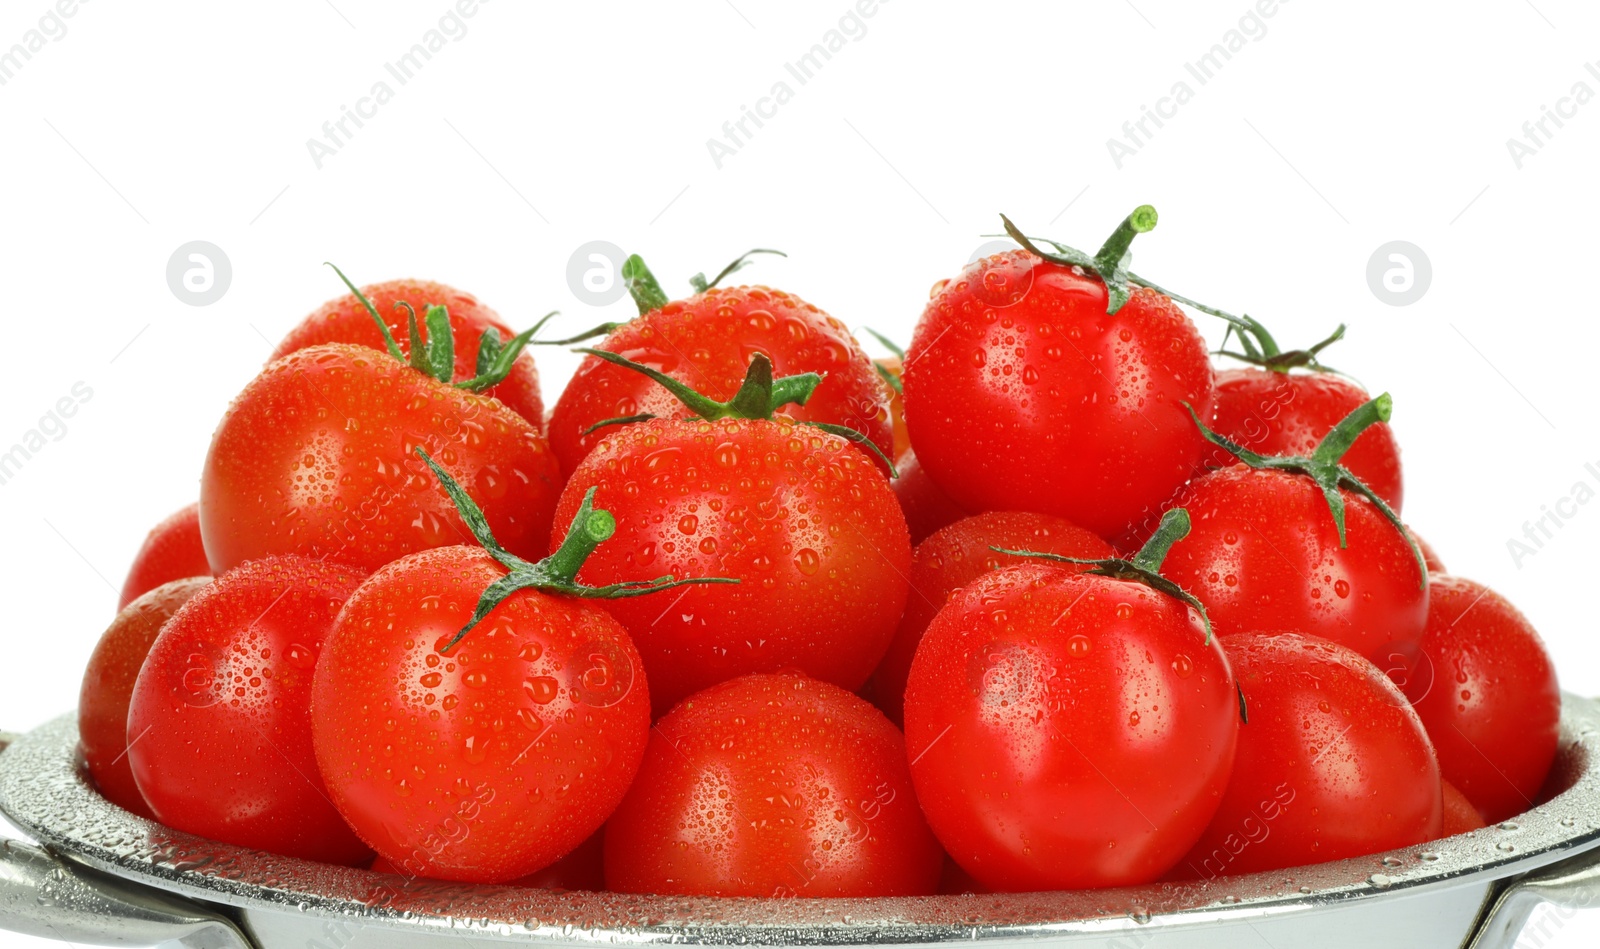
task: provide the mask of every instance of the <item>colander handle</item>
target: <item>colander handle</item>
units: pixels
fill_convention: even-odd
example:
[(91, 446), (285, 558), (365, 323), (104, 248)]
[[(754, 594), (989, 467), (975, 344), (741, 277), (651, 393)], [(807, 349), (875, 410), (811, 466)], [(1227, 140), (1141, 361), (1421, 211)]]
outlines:
[(1563, 922), (1582, 910), (1600, 907), (1600, 846), (1592, 846), (1587, 850), (1508, 882), (1489, 901), (1477, 927), (1463, 949), (1512, 949), (1534, 911), (1542, 904), (1549, 903), (1557, 909), (1556, 916)]
[[(173, 941), (187, 949), (254, 949), (253, 943), (231, 921), (195, 903), (122, 880), (59, 857), (42, 848), (15, 840), (0, 839), (0, 929), (76, 944), (107, 946), (153, 946)], [(9, 745), (14, 736), (0, 732), (0, 751)]]

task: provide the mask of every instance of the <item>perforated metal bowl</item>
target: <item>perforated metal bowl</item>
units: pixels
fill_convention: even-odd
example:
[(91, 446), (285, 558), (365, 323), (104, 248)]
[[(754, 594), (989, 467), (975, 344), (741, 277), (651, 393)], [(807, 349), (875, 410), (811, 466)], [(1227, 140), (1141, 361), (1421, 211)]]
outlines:
[(144, 946), (171, 939), (193, 949), (415, 947), (423, 946), (644, 944), (853, 946), (875, 944), (922, 945), (967, 941), (1109, 949), (1264, 946), (1273, 947), (1510, 947), (1528, 914), (1542, 901), (1581, 908), (1600, 902), (1600, 705), (1568, 695), (1563, 702), (1561, 747), (1547, 802), (1511, 822), (1458, 837), (1371, 857), (1203, 883), (1031, 894), (864, 899), (733, 899), (632, 896), (420, 881), (292, 859), (195, 838), (134, 816), (101, 799), (79, 770), (75, 717), (66, 716), (10, 741), (0, 760), (0, 809), (42, 845), (0, 844), (0, 927), (83, 944)]

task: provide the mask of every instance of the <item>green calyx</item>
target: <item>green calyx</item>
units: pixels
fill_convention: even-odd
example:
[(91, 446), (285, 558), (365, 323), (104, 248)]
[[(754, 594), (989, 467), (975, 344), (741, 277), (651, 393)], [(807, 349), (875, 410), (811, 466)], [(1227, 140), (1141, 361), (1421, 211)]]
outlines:
[(1023, 247), (1041, 258), (1065, 266), (1076, 266), (1099, 277), (1106, 287), (1108, 294), (1107, 314), (1114, 316), (1131, 297), (1130, 285), (1142, 285), (1129, 268), (1131, 261), (1131, 243), (1137, 235), (1153, 230), (1158, 220), (1158, 214), (1152, 205), (1141, 205), (1128, 215), (1092, 257), (1072, 247), (1052, 241), (1043, 241), (1055, 248), (1054, 252), (1042, 250), (1034, 240), (1028, 237), (1005, 215), (1001, 216), (1006, 233)]
[[(903, 382), (900, 376), (875, 361), (873, 365), (880, 378), (897, 394), (903, 395)], [(901, 361), (903, 367), (906, 357), (905, 349), (883, 334), (869, 327), (864, 327), (865, 331), (876, 339)]]
[(596, 489), (590, 487), (558, 550), (535, 564), (506, 551), (496, 540), (481, 509), (457, 482), (419, 446), (415, 451), (431, 469), (477, 542), (509, 572), (486, 587), (469, 622), (439, 651), (446, 654), (498, 605), (519, 590), (532, 589), (589, 599), (619, 599), (641, 596), (680, 586), (706, 584), (736, 584), (741, 581), (731, 578), (694, 578), (679, 580), (670, 575), (647, 581), (629, 581), (595, 588), (577, 582), (575, 577), (592, 552), (615, 533), (616, 521), (609, 512), (592, 506)]
[[(728, 419), (772, 420), (778, 408), (788, 404), (805, 405), (825, 377), (811, 372), (775, 378), (771, 361), (765, 354), (757, 353), (752, 358), (745, 378), (732, 399), (720, 402), (657, 370), (606, 350), (581, 348), (574, 350), (645, 375), (665, 388), (698, 418), (709, 420)], [(892, 477), (899, 477), (893, 462), (866, 435), (844, 426), (803, 420), (797, 423), (825, 431), (868, 449), (885, 463)], [(650, 421), (659, 417), (648, 412), (636, 415), (602, 420), (585, 431), (585, 436), (607, 426)]]
[(1392, 416), (1393, 400), (1389, 393), (1384, 393), (1354, 409), (1327, 434), (1309, 456), (1264, 456), (1249, 450), (1211, 429), (1200, 419), (1191, 405), (1183, 403), (1201, 434), (1209, 442), (1232, 453), (1244, 464), (1254, 469), (1282, 471), (1310, 478), (1322, 492), (1337, 529), (1341, 548), (1348, 547), (1346, 528), (1346, 504), (1342, 491), (1348, 490), (1370, 501), (1402, 537), (1413, 554), (1425, 587), (1427, 575), (1426, 563), (1421, 551), (1395, 511), (1378, 495), (1341, 463), (1342, 459), (1365, 430), (1380, 422), (1388, 422)]
[[(1231, 323), (1219, 349), (1214, 355), (1226, 356), (1271, 371), (1285, 374), (1295, 369), (1334, 373), (1339, 371), (1320, 363), (1320, 352), (1345, 337), (1346, 325), (1340, 324), (1332, 334), (1308, 348), (1285, 351), (1281, 350), (1271, 333), (1258, 321), (1246, 315), (1239, 318), (1244, 325)], [(1239, 338), (1243, 352), (1230, 351), (1226, 348), (1229, 340), (1235, 333)]]
[[(670, 298), (662, 288), (660, 283), (639, 255), (635, 254), (628, 257), (622, 268), (621, 276), (641, 315), (645, 315), (671, 302)], [(689, 282), (697, 294), (704, 293), (715, 287), (724, 279), (749, 264), (752, 255), (769, 254), (786, 257), (784, 252), (772, 249), (756, 248), (745, 253), (722, 269), (715, 277), (708, 280), (703, 272), (695, 274)]]
[(1139, 551), (1130, 558), (1082, 559), (1050, 553), (1007, 549), (996, 547), (989, 548), (1003, 554), (1057, 562), (1089, 566), (1088, 574), (1139, 583), (1182, 602), (1195, 609), (1202, 619), (1206, 633), (1205, 642), (1209, 645), (1213, 634), (1211, 622), (1204, 604), (1195, 596), (1161, 574), (1160, 569), (1172, 546), (1190, 533), (1192, 520), (1184, 508), (1174, 508), (1164, 514), (1155, 532)]
[[(641, 316), (645, 315), (670, 303), (671, 299), (658, 280), (638, 254), (628, 256), (621, 269), (621, 277)], [(785, 253), (778, 250), (757, 248), (747, 252), (728, 265), (709, 281), (702, 271), (689, 279), (696, 293), (703, 293), (716, 286), (726, 277), (748, 265), (750, 256), (758, 254), (770, 254), (787, 257)], [(570, 345), (608, 336), (626, 324), (619, 322), (605, 322), (568, 338), (557, 340), (535, 341), (535, 345)]]
[(480, 338), (474, 378), (454, 382), (454, 333), (445, 306), (427, 305), (421, 322), (428, 328), (426, 341), (421, 338), (417, 314), (410, 303), (402, 301), (396, 305), (407, 312), (409, 360), (404, 354), (383, 318), (369, 299), (337, 266), (327, 263), (368, 311), (382, 334), (387, 352), (395, 359), (445, 384), (476, 393), (504, 381), (518, 358), (537, 332), (557, 314), (554, 310), (540, 319), (534, 326), (505, 342), (491, 326)]

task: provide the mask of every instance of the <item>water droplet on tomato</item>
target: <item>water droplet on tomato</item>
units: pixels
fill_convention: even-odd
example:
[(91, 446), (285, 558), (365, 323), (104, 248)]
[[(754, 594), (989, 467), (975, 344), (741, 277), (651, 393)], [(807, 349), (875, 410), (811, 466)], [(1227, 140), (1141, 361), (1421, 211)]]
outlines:
[(803, 548), (796, 553), (793, 562), (798, 570), (808, 576), (815, 575), (820, 566), (820, 558), (817, 552), (810, 548)]
[(538, 704), (547, 704), (554, 700), (559, 693), (560, 686), (558, 681), (552, 677), (546, 676), (542, 676), (527, 679), (523, 685), (524, 690), (529, 699)]
[(285, 660), (298, 669), (306, 670), (314, 668), (317, 660), (317, 655), (315, 651), (299, 643), (291, 643), (285, 651)]
[(1067, 642), (1068, 654), (1074, 658), (1083, 658), (1088, 655), (1092, 647), (1091, 640), (1086, 635), (1078, 634), (1069, 638)]
[(1194, 665), (1190, 657), (1184, 654), (1179, 654), (1174, 659), (1172, 663), (1172, 667), (1175, 673), (1181, 678), (1185, 679), (1190, 677), (1194, 670)]

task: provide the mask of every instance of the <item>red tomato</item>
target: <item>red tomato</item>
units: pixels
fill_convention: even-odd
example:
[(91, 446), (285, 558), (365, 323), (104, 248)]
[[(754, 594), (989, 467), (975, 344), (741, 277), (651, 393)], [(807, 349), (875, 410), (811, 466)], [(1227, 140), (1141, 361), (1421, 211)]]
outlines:
[(607, 827), (605, 846), (606, 882), (619, 892), (731, 896), (865, 897), (933, 894), (939, 882), (943, 856), (918, 807), (907, 770), (903, 737), (874, 707), (842, 689), (797, 675), (753, 675), (722, 683), (686, 700), (656, 724), (639, 777)]
[(1448, 572), (1440, 557), (1428, 542), (1408, 528), (1408, 532), (1412, 540), (1416, 545), (1423, 556), (1425, 565), (1430, 576), (1437, 574), (1443, 574)]
[(1091, 532), (1068, 521), (1048, 515), (1014, 512), (992, 512), (968, 517), (938, 531), (915, 548), (909, 575), (911, 592), (891, 646), (873, 676), (873, 700), (894, 723), (902, 722), (905, 685), (916, 649), (929, 624), (955, 591), (981, 576), (1005, 566), (1029, 561), (993, 551), (993, 547), (1055, 554), (1084, 559), (1104, 559), (1114, 556), (1111, 546)]
[[(1341, 480), (1337, 490), (1344, 503), (1346, 532), (1343, 539), (1321, 486), (1300, 470), (1258, 469), (1242, 464), (1201, 475), (1183, 489), (1173, 503), (1192, 512), (1193, 532), (1174, 546), (1165, 570), (1172, 579), (1204, 602), (1217, 631), (1222, 634), (1289, 628), (1350, 647), (1382, 666), (1393, 652), (1410, 654), (1421, 636), (1428, 606), (1427, 580), (1405, 533), (1377, 506)], [(1388, 413), (1386, 396), (1369, 403), (1379, 418)]]
[(952, 501), (927, 473), (916, 457), (913, 450), (908, 450), (896, 461), (899, 476), (891, 485), (907, 522), (912, 543), (919, 544), (934, 532), (967, 516), (967, 512)]
[(607, 606), (630, 632), (642, 653), (658, 715), (689, 694), (739, 675), (793, 669), (853, 691), (864, 683), (889, 645), (906, 600), (910, 545), (903, 517), (878, 464), (841, 437), (788, 421), (728, 418), (715, 421), (663, 419), (603, 430), (592, 452), (572, 474), (556, 511), (557, 522), (567, 522), (592, 487), (596, 505), (614, 513), (619, 525), (615, 540), (596, 551), (579, 576), (596, 587), (642, 575), (736, 577), (740, 584), (693, 587), (666, 597), (614, 601)]
[(491, 524), (510, 551), (537, 557), (544, 550), (561, 481), (556, 463), (540, 431), (498, 401), (442, 383), (378, 351), (343, 343), (302, 349), (268, 365), (233, 402), (215, 434), (202, 477), (200, 515), (206, 550), (215, 571), (224, 571), (245, 561), (275, 554), (294, 554), (375, 569), (411, 552), (471, 540), (454, 509), (413, 449), (421, 445), (464, 483), (475, 498), (492, 505)]
[(912, 663), (905, 699), (907, 746), (917, 793), (931, 826), (951, 857), (987, 889), (1020, 891), (1132, 885), (1155, 881), (1181, 858), (1209, 822), (1226, 786), (1239, 730), (1239, 708), (1229, 665), (1215, 639), (1209, 643), (1200, 615), (1186, 603), (1139, 583), (1039, 564), (1010, 567), (982, 576), (955, 594), (929, 627)]
[[(404, 279), (365, 286), (362, 291), (382, 317), (399, 347), (409, 356), (408, 316), (398, 303), (407, 301), (420, 317), (427, 305), (446, 306), (454, 333), (454, 381), (462, 381), (476, 377), (480, 343), (485, 330), (494, 329), (504, 342), (516, 334), (494, 311), (469, 294), (432, 281)], [(354, 293), (327, 302), (291, 330), (270, 357), (269, 362), (310, 346), (332, 343), (347, 343), (384, 351), (387, 344), (374, 319)], [(537, 429), (543, 432), (544, 412), (536, 367), (530, 354), (524, 353), (517, 359), (509, 375), (501, 382), (484, 390), (482, 394), (497, 398)], [(418, 326), (423, 340), (427, 339), (426, 325)]]
[(1115, 315), (1108, 315), (1108, 286), (1096, 275), (1017, 250), (977, 261), (935, 294), (922, 316), (910, 348), (904, 378), (907, 424), (920, 461), (945, 492), (966, 510), (1031, 510), (1063, 516), (1111, 539), (1138, 523), (1158, 516), (1175, 491), (1196, 471), (1207, 449), (1182, 405), (1186, 401), (1207, 417), (1213, 398), (1213, 374), (1204, 338), (1171, 299), (1150, 289), (1137, 289)]
[(1441, 782), (1442, 804), (1442, 821), (1440, 834), (1441, 838), (1448, 837), (1480, 829), (1487, 826), (1481, 815), (1466, 797), (1446, 779)]
[[(598, 347), (650, 366), (719, 400), (729, 400), (738, 390), (754, 353), (765, 353), (779, 374), (822, 373), (826, 380), (805, 405), (787, 410), (794, 419), (844, 425), (866, 435), (886, 454), (892, 457), (893, 438), (888, 406), (890, 394), (869, 359), (842, 322), (789, 293), (758, 286), (710, 290), (684, 301), (667, 303), (618, 328)], [(608, 432), (584, 433), (600, 421), (646, 413), (669, 417), (683, 415), (683, 408), (669, 392), (643, 376), (590, 355), (583, 362), (557, 402), (549, 423), (550, 441), (564, 470), (571, 472)]]
[(176, 512), (154, 527), (146, 537), (135, 557), (122, 589), (118, 609), (123, 609), (140, 596), (168, 582), (193, 577), (210, 577), (212, 573), (202, 544), (197, 503)]
[[(1353, 382), (1325, 372), (1294, 374), (1251, 368), (1223, 370), (1216, 375), (1215, 431), (1262, 455), (1310, 455), (1321, 440), (1342, 420), (1371, 397)], [(1380, 422), (1366, 429), (1342, 458), (1344, 466), (1399, 512), (1403, 499), (1403, 480), (1398, 445), (1389, 424)], [(1230, 453), (1218, 448), (1214, 462), (1220, 466), (1230, 465), (1236, 460)]]
[(1533, 808), (1559, 744), (1560, 693), (1554, 668), (1539, 636), (1527, 619), (1498, 593), (1468, 579), (1440, 575), (1433, 580), (1420, 668), (1413, 669), (1406, 690), (1432, 739), (1444, 776), (1464, 794), (1491, 824)]
[(527, 588), (511, 594), (450, 648), (446, 648), (472, 617), (482, 593), (509, 572), (482, 548), (450, 547), (413, 554), (384, 567), (359, 587), (330, 632), (313, 690), (312, 725), (318, 762), (338, 809), (371, 847), (409, 875), (474, 882), (505, 882), (528, 876), (572, 852), (600, 827), (624, 794), (639, 765), (649, 730), (649, 696), (637, 653), (623, 628), (595, 603)]
[(121, 611), (101, 637), (86, 667), (80, 694), (78, 721), (81, 748), (87, 767), (100, 793), (114, 804), (148, 819), (155, 817), (138, 790), (127, 758), (127, 727), (129, 703), (139, 671), (164, 623), (187, 601), (211, 582), (209, 577), (196, 577), (163, 584), (135, 599)]
[(127, 717), (128, 757), (138, 788), (159, 820), (169, 826), (219, 841), (302, 858), (349, 865), (365, 864), (371, 856), (330, 804), (312, 752), (310, 709), (312, 675), (330, 625), (362, 575), (348, 566), (281, 557), (255, 561), (219, 577), (197, 593), (163, 626), (138, 676)]
[[(509, 885), (540, 889), (579, 891), (604, 891), (603, 854), (603, 830), (592, 836), (570, 853), (545, 868), (525, 877), (512, 881)], [(380, 855), (369, 868), (375, 872), (386, 873), (415, 878)]]
[(1386, 851), (1437, 838), (1441, 829), (1442, 805), (1438, 764), (1420, 721), (1398, 689), (1374, 666), (1355, 652), (1333, 643), (1296, 633), (1250, 633), (1222, 638), (1249, 713), (1241, 729), (1233, 774), (1215, 818), (1178, 869), (1181, 876), (1204, 879), (1311, 864)]

